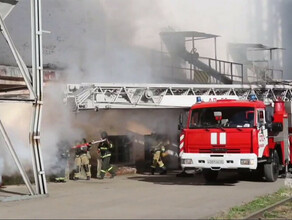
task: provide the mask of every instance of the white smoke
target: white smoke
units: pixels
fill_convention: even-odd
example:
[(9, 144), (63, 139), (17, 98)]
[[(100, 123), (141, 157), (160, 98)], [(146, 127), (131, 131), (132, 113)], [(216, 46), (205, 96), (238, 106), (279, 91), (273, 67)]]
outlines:
[[(57, 83), (48, 84), (45, 88), (45, 93), (44, 95), (45, 99), (43, 116), (42, 127), (42, 136), (41, 140), (44, 163), (47, 173), (57, 174), (60, 170), (65, 168), (59, 165), (61, 153), (67, 150), (69, 151), (76, 141), (80, 141), (84, 136), (84, 131), (77, 127), (75, 123), (75, 116), (73, 112), (64, 104), (63, 99), (63, 88), (61, 84)], [(63, 144), (66, 143), (64, 147), (59, 144)]]
[[(45, 99), (43, 111), (43, 118), (41, 124), (41, 150), (44, 161), (45, 168), (48, 174), (59, 172), (61, 168), (58, 164), (60, 157), (58, 150), (60, 141), (66, 141), (70, 143), (66, 148), (68, 149), (73, 146), (74, 142), (81, 139), (84, 135), (84, 132), (80, 129), (78, 129), (74, 123), (74, 115), (71, 110), (67, 109), (63, 102), (63, 87), (59, 84), (50, 84), (45, 87)], [(31, 150), (29, 144), (29, 136), (31, 120), (33, 109), (31, 104), (2, 104), (0, 107), (0, 118), (12, 144), (12, 145), (25, 169), (27, 171), (32, 169), (32, 163)], [(11, 176), (9, 175), (20, 174), (11, 155), (7, 148), (1, 133), (0, 138), (0, 148), (1, 152), (0, 165), (0, 176), (4, 175)]]
[[(19, 158), (19, 159), (25, 168), (31, 167), (31, 157), (29, 145), (29, 137), (28, 135), (30, 126), (31, 112), (32, 112), (30, 104), (18, 104), (14, 103), (12, 104), (1, 104), (0, 109), (0, 118), (4, 127), (13, 147)], [(17, 167), (9, 151), (7, 150), (6, 143), (3, 138), (2, 134), (0, 134), (0, 139), (1, 147), (0, 145), (2, 164), (2, 175), (10, 175), (14, 174), (18, 172)]]
[[(163, 0), (138, 0), (128, 0), (124, 1), (104, 0), (100, 1), (92, 0), (86, 0), (82, 2), (75, 0), (43, 1), (43, 28), (52, 32), (48, 35), (44, 35), (44, 63), (53, 64), (60, 67), (66, 67), (70, 82), (78, 82), (85, 80), (99, 82), (149, 82), (156, 83), (165, 82), (174, 83), (179, 77), (179, 73), (174, 76), (170, 75), (169, 70), (165, 73), (161, 68), (155, 69), (160, 63), (161, 57), (159, 53), (161, 46), (159, 32), (168, 27), (172, 27), (179, 31), (200, 31), (223, 36), (218, 39), (218, 54), (221, 59), (226, 58), (226, 43), (230, 41), (237, 41), (242, 42), (250, 40), (248, 28), (249, 24), (246, 18), (250, 1), (246, 0), (237, 1), (227, 0), (218, 1), (214, 0), (175, 0), (171, 1)], [(25, 27), (29, 26), (29, 13), (23, 14), (29, 7), (29, 3), (22, 0), (7, 19), (8, 26), (11, 27), (11, 33), (27, 64), (31, 63), (29, 51), (30, 39), (22, 36), (29, 36), (29, 30)], [(202, 56), (214, 56), (212, 40), (204, 42), (202, 50), (200, 41), (196, 46)], [(7, 53), (1, 53), (0, 58), (7, 63)], [(24, 19), (19, 20), (20, 14)]]
[[(77, 0), (56, 0), (43, 2), (43, 28), (52, 32), (48, 35), (44, 35), (44, 47), (45, 63), (54, 64), (61, 67), (65, 66), (72, 70), (72, 66), (76, 66), (76, 76), (71, 78), (78, 79), (82, 70), (86, 71), (91, 80), (100, 81), (116, 79), (120, 74), (130, 82), (135, 75), (153, 82), (160, 79), (159, 74), (149, 74), (148, 67), (144, 72), (139, 68), (140, 64), (150, 66), (152, 61), (157, 59), (148, 54), (147, 59), (147, 51), (139, 52), (138, 57), (143, 56), (136, 61), (137, 53), (132, 52), (134, 46), (159, 51), (161, 46), (159, 32), (167, 27), (171, 27), (179, 31), (199, 31), (222, 36), (217, 39), (218, 58), (227, 60), (226, 43), (261, 43), (271, 46), (283, 46), (282, 38), (288, 39), (287, 31), (282, 29), (282, 25), (289, 24), (289, 15), (284, 12), (292, 4), (287, 0), (262, 0), (258, 1), (248, 0), (171, 0), (126, 0), (122, 1), (110, 0), (85, 0), (81, 2)], [(21, 55), (25, 57), (26, 63), (30, 64), (30, 32), (29, 28), (30, 23), (29, 10), (29, 2), (21, 0), (6, 20), (12, 36)], [(213, 40), (196, 42), (201, 56), (214, 56)], [(0, 60), (5, 63), (11, 63), (11, 56), (4, 49), (0, 56)], [(6, 43), (1, 41), (1, 47)], [(285, 47), (290, 45), (287, 41)]]

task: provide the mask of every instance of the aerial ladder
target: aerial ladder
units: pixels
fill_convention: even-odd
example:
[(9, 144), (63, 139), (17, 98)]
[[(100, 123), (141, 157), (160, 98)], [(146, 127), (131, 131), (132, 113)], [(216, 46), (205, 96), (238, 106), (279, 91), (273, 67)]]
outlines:
[(190, 107), (195, 104), (198, 96), (200, 96), (203, 101), (213, 101), (221, 99), (233, 99), (246, 100), (250, 94), (255, 94), (258, 100), (276, 100), (279, 96), (285, 101), (291, 101), (292, 97), (292, 84), (271, 84), (267, 85), (251, 84), (194, 84), (116, 84), (94, 83), (82, 83), (80, 84), (69, 84), (66, 86), (65, 97), (65, 102), (72, 107), (72, 111), (94, 110), (96, 111), (110, 109), (169, 109), (180, 108), (185, 109)]

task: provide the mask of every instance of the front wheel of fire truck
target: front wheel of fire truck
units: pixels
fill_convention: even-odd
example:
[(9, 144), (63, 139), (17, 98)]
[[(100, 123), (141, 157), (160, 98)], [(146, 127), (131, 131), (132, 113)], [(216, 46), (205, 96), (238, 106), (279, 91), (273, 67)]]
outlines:
[(203, 169), (202, 173), (206, 181), (211, 182), (212, 182), (216, 181), (217, 177), (218, 177), (219, 171), (208, 169)]
[(277, 179), (279, 174), (280, 162), (278, 154), (276, 150), (272, 152), (271, 159), (272, 159), (271, 163), (268, 163), (264, 164), (264, 174), (266, 181), (271, 182), (275, 182)]

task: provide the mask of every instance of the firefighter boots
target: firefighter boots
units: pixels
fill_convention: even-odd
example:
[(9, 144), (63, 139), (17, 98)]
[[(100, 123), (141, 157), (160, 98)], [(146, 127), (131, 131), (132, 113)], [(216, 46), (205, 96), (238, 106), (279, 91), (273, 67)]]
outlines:
[(160, 173), (160, 175), (164, 175), (167, 174), (167, 171), (165, 167), (160, 168), (162, 169)]

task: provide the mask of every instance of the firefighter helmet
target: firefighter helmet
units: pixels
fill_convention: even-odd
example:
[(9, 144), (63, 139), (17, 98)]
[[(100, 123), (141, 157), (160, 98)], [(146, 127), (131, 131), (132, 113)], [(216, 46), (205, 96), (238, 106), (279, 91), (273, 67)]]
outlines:
[(106, 131), (102, 131), (104, 132), (101, 132), (101, 138), (104, 139), (108, 138), (108, 135)]

